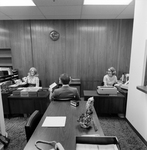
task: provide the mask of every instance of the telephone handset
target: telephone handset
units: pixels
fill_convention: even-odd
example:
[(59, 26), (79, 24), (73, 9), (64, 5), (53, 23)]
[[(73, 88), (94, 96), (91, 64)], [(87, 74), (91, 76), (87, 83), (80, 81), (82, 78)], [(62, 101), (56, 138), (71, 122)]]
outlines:
[(123, 84), (127, 85), (129, 84), (129, 81), (128, 81)]
[(55, 146), (55, 150), (64, 150), (63, 145), (62, 147), (61, 143), (56, 143)]
[(124, 89), (128, 90), (129, 81), (127, 81), (119, 87), (123, 88), (121, 89)]
[(39, 143), (48, 144), (53, 146), (55, 150), (64, 150), (64, 149), (61, 143), (54, 141), (49, 141), (51, 142), (39, 140), (35, 142), (35, 145), (37, 149), (42, 150), (44, 150), (40, 148), (37, 144)]

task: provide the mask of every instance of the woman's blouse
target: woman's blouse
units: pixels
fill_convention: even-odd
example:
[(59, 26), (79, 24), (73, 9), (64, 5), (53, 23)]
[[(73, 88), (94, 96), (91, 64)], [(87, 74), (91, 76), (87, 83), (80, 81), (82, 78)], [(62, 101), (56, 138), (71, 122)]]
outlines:
[(111, 77), (107, 75), (105, 75), (103, 79), (104, 85), (107, 86), (113, 86), (116, 82), (117, 84), (117, 77), (114, 75)]
[(30, 85), (30, 86), (34, 86), (39, 87), (39, 78), (36, 76), (31, 77), (33, 76), (27, 76), (26, 83)]

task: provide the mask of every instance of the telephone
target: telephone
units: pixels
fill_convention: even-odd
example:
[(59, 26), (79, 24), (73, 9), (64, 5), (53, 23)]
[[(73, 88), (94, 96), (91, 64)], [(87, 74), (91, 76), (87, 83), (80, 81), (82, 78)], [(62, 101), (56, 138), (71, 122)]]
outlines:
[(61, 143), (56, 143), (55, 146), (55, 150), (64, 150), (63, 145), (62, 147)]
[(51, 142), (40, 140), (39, 140), (35, 142), (35, 145), (37, 149), (42, 150), (44, 149), (42, 149), (36, 144), (40, 143), (52, 145), (54, 148), (54, 150), (64, 150), (64, 149), (61, 143), (54, 141), (49, 141)]
[(127, 82), (123, 84), (127, 85), (129, 84), (129, 81), (128, 80)]
[(129, 81), (126, 81), (125, 83), (121, 85), (121, 88), (125, 89), (129, 89), (128, 88)]

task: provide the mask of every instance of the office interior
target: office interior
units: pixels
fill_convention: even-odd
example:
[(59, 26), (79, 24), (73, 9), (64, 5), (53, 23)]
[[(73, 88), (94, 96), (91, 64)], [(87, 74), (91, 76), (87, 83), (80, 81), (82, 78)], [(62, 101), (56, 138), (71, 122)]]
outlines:
[[(117, 72), (117, 77), (120, 78), (123, 73), (129, 73), (129, 78), (128, 93), (126, 111), (126, 118), (146, 143), (147, 141), (147, 98), (147, 94), (137, 89), (137, 86), (145, 86), (147, 47), (147, 0), (134, 0), (134, 12), (133, 17), (123, 18), (116, 18), (112, 19), (108, 18), (90, 19), (82, 18), (75, 19), (75, 17), (66, 19), (54, 18), (50, 19), (46, 18), (38, 19), (26, 19), (22, 18), (18, 19), (4, 19), (0, 19), (0, 49), (11, 49), (12, 59), (12, 65), (14, 69), (18, 69), (19, 73), (19, 79), (27, 75), (29, 69), (33, 66), (37, 68), (40, 78), (42, 82), (42, 86), (47, 87), (52, 83), (57, 80), (60, 74), (64, 72), (69, 73), (72, 77), (81, 79), (82, 90), (96, 90), (97, 86), (101, 84), (103, 77), (106, 73), (107, 69), (111, 66), (115, 67)], [(53, 30), (58, 31), (59, 35), (59, 39), (55, 41), (50, 38), (50, 32)]]

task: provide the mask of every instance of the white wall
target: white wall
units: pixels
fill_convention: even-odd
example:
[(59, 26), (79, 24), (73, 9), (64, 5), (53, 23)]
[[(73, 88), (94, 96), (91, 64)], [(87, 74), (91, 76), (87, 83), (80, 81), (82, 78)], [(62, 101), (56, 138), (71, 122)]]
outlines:
[(144, 84), (144, 80), (145, 68), (147, 52), (147, 0), (135, 0), (135, 4), (134, 21), (133, 29), (132, 44), (131, 56), (130, 67), (129, 87), (128, 91), (127, 108), (126, 117), (129, 121), (136, 129), (142, 136), (147, 142), (147, 94), (144, 93), (136, 89), (137, 86), (140, 86)]
[[(2, 100), (1, 89), (1, 84), (0, 86), (0, 133), (4, 136), (6, 136), (5, 124), (4, 119), (3, 106)], [(1, 147), (1, 143), (0, 145)]]

